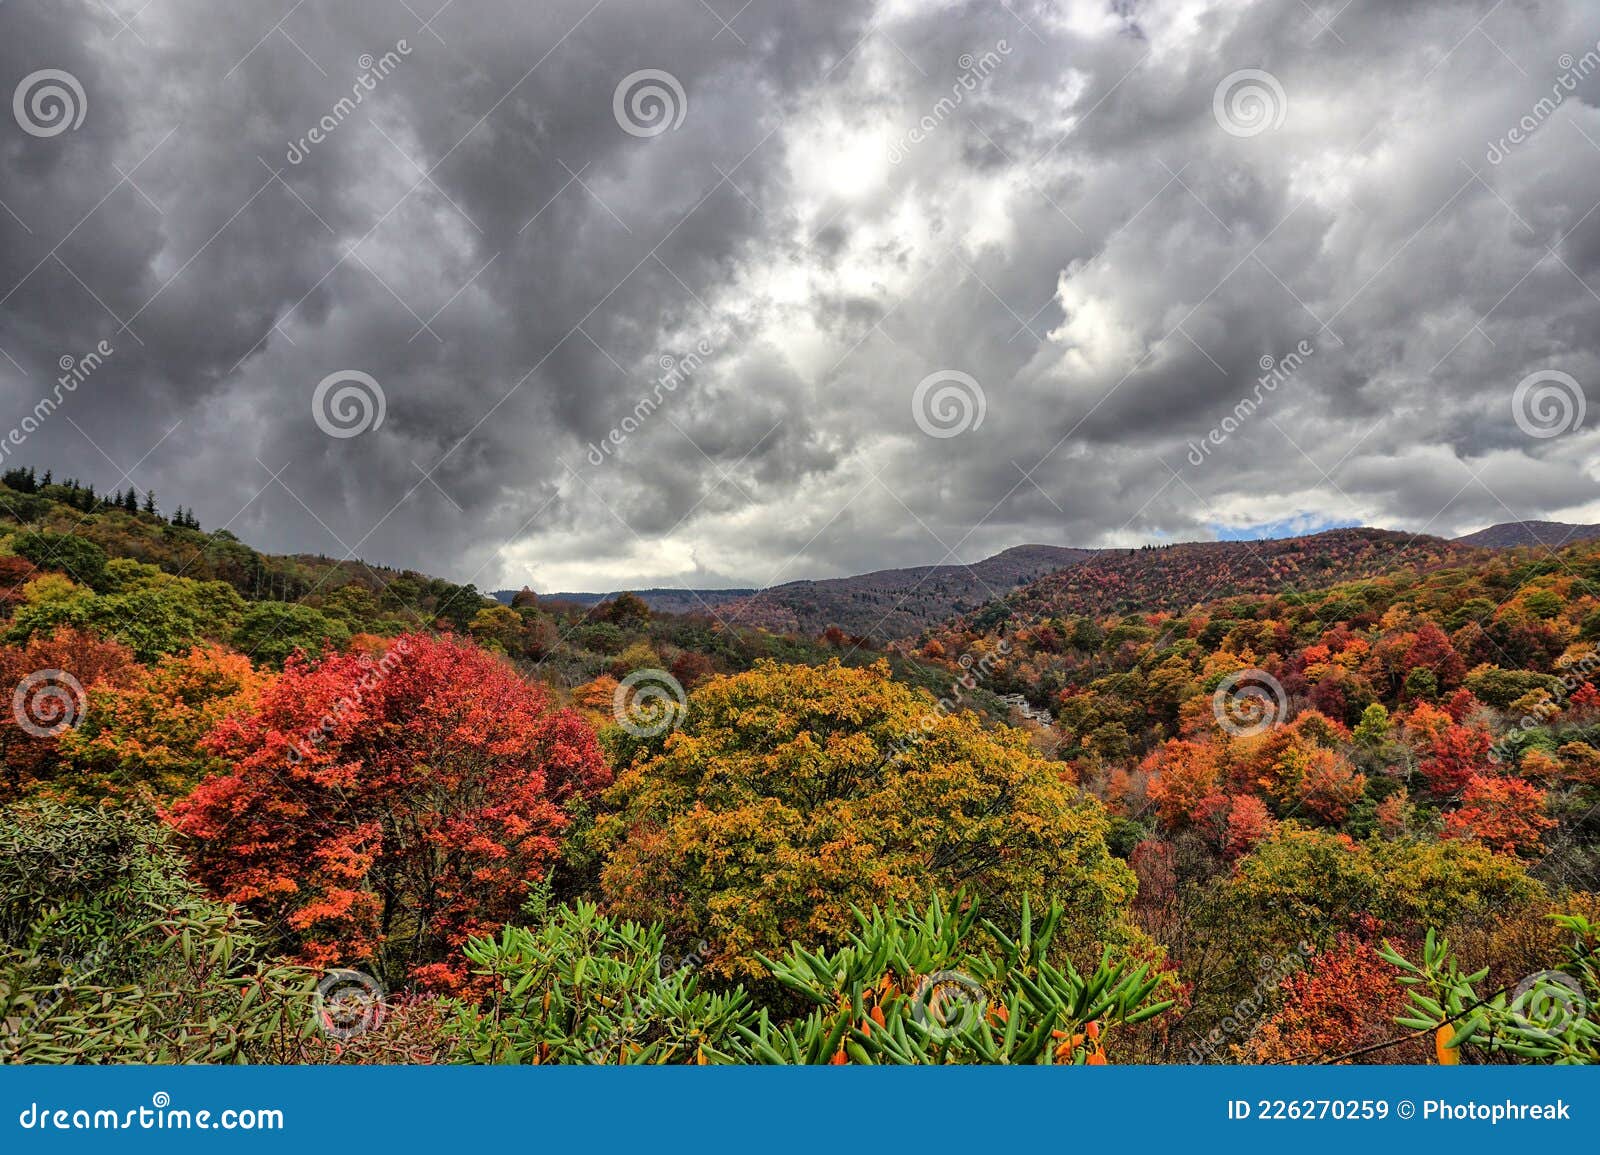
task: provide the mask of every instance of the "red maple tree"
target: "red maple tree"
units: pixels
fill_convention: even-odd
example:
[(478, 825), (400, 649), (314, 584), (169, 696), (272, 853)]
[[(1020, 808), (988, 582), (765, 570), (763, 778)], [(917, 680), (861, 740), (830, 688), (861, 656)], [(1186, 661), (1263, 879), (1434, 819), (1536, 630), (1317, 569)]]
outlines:
[(1544, 815), (1546, 792), (1520, 779), (1504, 776), (1473, 775), (1464, 789), (1461, 808), (1444, 816), (1444, 838), (1476, 839), (1500, 853), (1536, 856), (1542, 852), (1544, 834), (1558, 824)]
[(406, 979), (431, 989), (454, 990), (466, 979), (459, 948), (469, 936), (492, 931), (516, 913), (530, 882), (543, 878), (569, 820), (566, 803), (593, 797), (610, 779), (593, 730), (570, 710), (554, 710), (542, 689), (522, 680), (502, 661), (468, 644), (424, 634), (398, 638), (382, 658), (351, 652), (311, 663), (294, 656), (254, 711), (224, 720), (206, 742), (232, 765), (232, 772), (206, 780), (171, 814), (175, 826), (192, 840), (192, 856), (204, 880), (224, 898), (247, 905), (312, 965), (368, 966), (392, 981)]
[(1441, 728), (1428, 742), (1419, 761), (1419, 770), (1431, 794), (1437, 798), (1448, 798), (1463, 790), (1475, 775), (1490, 770), (1489, 754), (1493, 737), (1481, 729), (1452, 723)]

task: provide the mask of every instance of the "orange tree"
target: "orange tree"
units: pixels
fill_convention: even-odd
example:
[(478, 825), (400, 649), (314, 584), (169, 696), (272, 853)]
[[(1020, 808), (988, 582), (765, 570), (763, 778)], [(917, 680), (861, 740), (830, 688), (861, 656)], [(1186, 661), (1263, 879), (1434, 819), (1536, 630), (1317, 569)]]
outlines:
[(0, 709), (10, 708), (0, 719), (0, 803), (12, 801), (26, 794), (51, 790), (61, 773), (61, 738), (73, 724), (85, 720), (85, 698), (98, 687), (126, 681), (134, 668), (133, 655), (126, 645), (64, 626), (47, 637), (36, 636), (19, 646), (0, 646)]
[(759, 952), (777, 954), (793, 940), (838, 947), (855, 927), (854, 907), (921, 902), (963, 888), (1009, 916), (1028, 891), (1064, 903), (1063, 938), (1079, 948), (1128, 934), (1120, 915), (1136, 888), (1132, 873), (1106, 847), (1107, 818), (1098, 802), (1078, 795), (1056, 765), (1041, 760), (1018, 732), (985, 730), (969, 715), (941, 715), (931, 699), (890, 680), (887, 664), (848, 670), (835, 661), (817, 668), (762, 663), (747, 673), (714, 679), (696, 690), (678, 730), (636, 741), (619, 737), (620, 771), (595, 837), (609, 853), (600, 882), (614, 913), (665, 924), (686, 941), (708, 940), (708, 965), (722, 974), (763, 975)]
[(255, 671), (246, 657), (211, 643), (185, 653), (166, 655), (150, 667), (136, 667), (126, 686), (103, 682), (90, 689), (83, 724), (60, 735), (61, 756), (74, 770), (57, 782), (57, 793), (70, 799), (95, 802), (105, 799), (127, 800), (146, 792), (163, 805), (188, 792), (203, 776), (225, 769), (225, 763), (201, 744), (209, 732), (226, 716), (253, 706), (270, 675)]
[(264, 919), (309, 964), (371, 967), (391, 982), (407, 979), (437, 989), (453, 989), (468, 969), (459, 950), (471, 936), (493, 932), (517, 911), (529, 883), (543, 878), (569, 822), (568, 807), (594, 795), (610, 778), (593, 731), (570, 711), (553, 709), (543, 691), (519, 678), (503, 661), (469, 644), (423, 635), (398, 638), (381, 660), (352, 652), (313, 662), (294, 655), (254, 710), (225, 719), (209, 739), (211, 749), (231, 763), (232, 772), (208, 778), (174, 808), (174, 822), (191, 840), (191, 854), (204, 880), (226, 900), (242, 903)]

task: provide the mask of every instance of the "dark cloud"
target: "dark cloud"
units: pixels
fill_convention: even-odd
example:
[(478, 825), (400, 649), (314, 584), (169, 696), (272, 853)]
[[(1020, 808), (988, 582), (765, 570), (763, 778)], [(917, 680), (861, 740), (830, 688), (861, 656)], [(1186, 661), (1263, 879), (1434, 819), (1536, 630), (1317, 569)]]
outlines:
[[(1270, 4), (919, 4), (469, 0), (241, 6), (13, 0), (0, 9), (0, 73), (9, 91), (41, 68), (70, 72), (88, 100), (81, 127), (41, 138), (9, 118), (0, 139), (1, 425), (17, 424), (51, 388), (61, 360), (108, 340), (115, 352), (10, 456), (117, 486), (130, 476), (265, 548), (353, 555), (496, 585), (750, 584), (979, 555), (1025, 541), (1095, 545), (1203, 536), (1266, 522), (1361, 522), (1452, 534), (1518, 516), (1600, 520), (1592, 421), (1554, 437), (1531, 436), (1514, 418), (1513, 390), (1531, 372), (1560, 369), (1594, 397), (1600, 300), (1600, 21), (1585, 3)], [(982, 389), (983, 423), (949, 438), (920, 429), (911, 404), (920, 380), (942, 369), (968, 374)], [(330, 437), (312, 414), (318, 382), (351, 369), (380, 382), (384, 422), (356, 437)], [(681, 125), (653, 136), (625, 132), (613, 110), (618, 82), (643, 69), (669, 74), (686, 102)], [(1226, 131), (1213, 106), (1219, 83), (1243, 69), (1265, 103), (1265, 131)], [(1262, 358), (1282, 361), (1305, 341), (1315, 350), (1264, 391)], [(387, 73), (359, 86), (367, 55)], [(1196, 465), (1190, 447), (1219, 436)]]

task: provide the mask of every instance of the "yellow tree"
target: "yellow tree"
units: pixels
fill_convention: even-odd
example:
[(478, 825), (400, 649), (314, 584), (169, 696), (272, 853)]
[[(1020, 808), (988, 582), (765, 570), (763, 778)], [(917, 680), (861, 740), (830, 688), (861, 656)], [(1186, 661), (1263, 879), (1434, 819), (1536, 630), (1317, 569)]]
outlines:
[(1019, 732), (985, 730), (969, 714), (941, 714), (932, 698), (890, 680), (888, 664), (850, 670), (834, 662), (814, 668), (763, 663), (746, 673), (711, 680), (695, 691), (680, 729), (624, 746), (631, 763), (620, 771), (596, 837), (609, 853), (601, 884), (615, 914), (662, 922), (685, 941), (708, 940), (711, 966), (723, 974), (761, 975), (756, 953), (777, 953), (793, 940), (837, 946), (856, 925), (850, 906), (917, 902), (963, 888), (981, 897), (987, 911), (1011, 911), (1026, 892), (1041, 902), (1059, 896), (1067, 906), (1067, 938), (1083, 948), (1129, 935), (1121, 917), (1136, 888), (1132, 874), (1106, 847), (1107, 820), (1100, 803), (1079, 795), (1054, 765), (1037, 757)]

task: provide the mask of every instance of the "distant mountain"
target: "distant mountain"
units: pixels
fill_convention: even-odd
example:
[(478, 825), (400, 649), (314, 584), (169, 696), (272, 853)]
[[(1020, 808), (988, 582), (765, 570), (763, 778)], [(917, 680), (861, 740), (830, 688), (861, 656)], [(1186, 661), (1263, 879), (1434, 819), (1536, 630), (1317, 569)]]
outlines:
[[(725, 621), (781, 633), (816, 635), (833, 625), (850, 634), (885, 640), (919, 633), (933, 624), (976, 607), (1023, 584), (1094, 555), (1094, 550), (1025, 544), (970, 565), (943, 565), (881, 570), (858, 576), (786, 583), (763, 590), (745, 589), (688, 590), (680, 588), (657, 588), (632, 591), (658, 612), (684, 614), (713, 612)], [(538, 593), (541, 602), (563, 601), (590, 607), (614, 597), (614, 593)], [(493, 596), (508, 605), (517, 591), (500, 589)]]
[[(883, 641), (915, 637), (951, 619), (985, 627), (1015, 614), (1019, 619), (1076, 614), (1094, 615), (1183, 610), (1197, 603), (1232, 596), (1309, 589), (1374, 576), (1408, 565), (1421, 569), (1462, 560), (1482, 548), (1561, 543), (1600, 538), (1600, 527), (1541, 522), (1503, 524), (1454, 540), (1369, 528), (1344, 528), (1301, 537), (1250, 541), (1208, 541), (1124, 549), (1090, 549), (1037, 545), (1017, 546), (971, 565), (945, 565), (887, 569), (851, 577), (791, 582), (761, 590), (656, 588), (633, 591), (659, 612), (682, 614), (713, 612), (724, 621), (779, 632), (817, 636), (830, 626)], [(540, 599), (592, 606), (615, 596), (610, 593), (540, 593)], [(508, 604), (515, 591), (501, 590), (494, 597)]]
[(1600, 539), (1600, 524), (1574, 524), (1544, 521), (1521, 521), (1497, 524), (1454, 540), (1466, 545), (1490, 548), (1505, 548), (1535, 546), (1554, 548), (1575, 542)]
[(1470, 544), (1370, 528), (1352, 528), (1293, 538), (1258, 541), (1195, 542), (1126, 550), (1103, 550), (1079, 564), (1039, 579), (964, 618), (964, 627), (985, 629), (1010, 617), (1023, 621), (1062, 615), (1103, 615), (1159, 611), (1180, 612), (1200, 602), (1244, 594), (1282, 593), (1376, 576), (1408, 565), (1423, 569), (1469, 557), (1476, 551)]
[[(755, 589), (710, 589), (694, 590), (667, 587), (635, 590), (631, 591), (647, 603), (653, 611), (675, 614), (703, 613), (711, 609), (756, 593)], [(537, 595), (541, 602), (561, 601), (591, 607), (616, 596), (615, 592), (602, 593), (582, 592), (557, 592)], [(500, 603), (509, 605), (518, 590), (497, 590), (493, 595)]]
[(853, 577), (784, 583), (730, 603), (719, 612), (729, 620), (774, 631), (815, 635), (834, 625), (846, 633), (884, 640), (916, 635), (936, 623), (969, 610), (1043, 576), (1081, 563), (1101, 551), (1044, 545), (1022, 545), (969, 565), (942, 565), (883, 570)]

